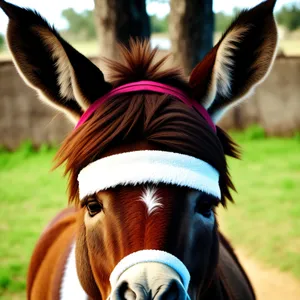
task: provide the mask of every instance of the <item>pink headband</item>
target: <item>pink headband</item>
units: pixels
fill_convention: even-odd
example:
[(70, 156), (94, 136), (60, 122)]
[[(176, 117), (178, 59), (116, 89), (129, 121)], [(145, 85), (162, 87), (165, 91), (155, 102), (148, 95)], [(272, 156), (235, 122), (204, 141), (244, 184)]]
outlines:
[(106, 101), (112, 97), (121, 94), (140, 91), (150, 91), (157, 92), (163, 94), (167, 94), (173, 96), (177, 98), (187, 105), (196, 109), (204, 118), (213, 129), (216, 133), (216, 128), (210, 116), (205, 108), (200, 104), (193, 99), (189, 98), (184, 92), (174, 87), (164, 84), (152, 81), (140, 81), (126, 84), (112, 90), (94, 102), (81, 117), (75, 128), (76, 129), (89, 119), (89, 117)]

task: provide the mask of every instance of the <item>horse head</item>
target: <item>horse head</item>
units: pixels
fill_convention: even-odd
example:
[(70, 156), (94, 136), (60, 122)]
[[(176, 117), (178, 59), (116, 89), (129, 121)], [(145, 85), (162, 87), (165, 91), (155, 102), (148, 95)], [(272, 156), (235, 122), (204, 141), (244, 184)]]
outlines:
[(215, 125), (224, 113), (233, 105), (246, 98), (267, 75), (274, 60), (277, 41), (277, 32), (273, 12), (276, 1), (267, 0), (252, 9), (242, 11), (215, 46), (195, 68), (187, 81), (177, 68), (163, 69), (165, 58), (159, 60), (156, 56), (157, 49), (151, 50), (148, 42), (131, 41), (129, 48), (120, 47), (120, 59), (108, 62), (110, 77), (106, 80), (102, 71), (65, 41), (38, 13), (0, 1), (0, 6), (9, 17), (7, 40), (15, 64), (24, 81), (37, 92), (42, 100), (67, 114), (78, 125), (65, 140), (56, 157), (56, 165), (65, 164), (66, 172), (69, 176), (69, 199), (78, 209), (77, 226), (75, 242), (76, 262), (78, 277), (85, 292), (94, 299), (145, 299), (149, 297), (157, 299), (195, 299), (204, 294), (218, 274), (219, 236), (215, 212), (216, 206), (232, 199), (229, 189), (234, 189), (229, 173), (225, 156), (238, 157), (236, 145), (225, 132)]

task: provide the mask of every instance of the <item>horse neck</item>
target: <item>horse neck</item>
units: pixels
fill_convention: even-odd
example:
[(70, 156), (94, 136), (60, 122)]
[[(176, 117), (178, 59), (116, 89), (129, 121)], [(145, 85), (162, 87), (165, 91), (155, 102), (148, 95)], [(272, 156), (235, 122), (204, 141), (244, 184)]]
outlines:
[(226, 277), (223, 271), (219, 265), (218, 267), (215, 271), (213, 276), (206, 289), (205, 288), (199, 296), (194, 298), (196, 298), (200, 300), (212, 300), (210, 299), (219, 300), (235, 300), (239, 299), (239, 298), (235, 296), (234, 292), (230, 285), (227, 281)]

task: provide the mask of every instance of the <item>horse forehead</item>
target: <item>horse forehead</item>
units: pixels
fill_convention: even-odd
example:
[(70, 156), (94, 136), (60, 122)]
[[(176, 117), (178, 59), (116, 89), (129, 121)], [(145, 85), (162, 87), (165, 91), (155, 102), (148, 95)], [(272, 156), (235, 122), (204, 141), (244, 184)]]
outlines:
[(155, 184), (151, 182), (136, 186), (130, 185), (119, 186), (120, 190), (124, 190), (124, 192), (115, 194), (114, 195), (113, 190), (109, 191), (101, 191), (100, 193), (106, 194), (107, 198), (112, 203), (116, 204), (120, 204), (124, 206), (131, 204), (132, 209), (137, 210), (140, 205), (136, 206), (135, 204), (142, 203), (146, 207), (148, 215), (158, 211), (170, 210), (170, 207), (179, 203), (178, 201), (180, 198), (180, 207), (188, 206), (195, 201), (199, 192), (195, 190), (184, 187), (174, 185), (164, 184), (165, 183)]
[(158, 189), (155, 187), (145, 187), (141, 195), (139, 200), (145, 204), (147, 208), (147, 212), (149, 216), (150, 215), (156, 211), (163, 208), (162, 199), (158, 194)]

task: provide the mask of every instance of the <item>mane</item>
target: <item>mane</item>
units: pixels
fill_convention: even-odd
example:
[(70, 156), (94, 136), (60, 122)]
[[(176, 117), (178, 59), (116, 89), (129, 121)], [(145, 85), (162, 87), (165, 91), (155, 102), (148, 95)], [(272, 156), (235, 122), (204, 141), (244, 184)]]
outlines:
[(124, 84), (141, 80), (148, 80), (155, 81), (166, 84), (174, 85), (178, 88), (188, 93), (190, 92), (189, 86), (184, 78), (183, 71), (180, 67), (166, 68), (165, 66), (170, 55), (166, 55), (160, 58), (159, 57), (158, 48), (151, 49), (150, 42), (147, 40), (139, 41), (131, 38), (129, 42), (129, 48), (128, 48), (119, 43), (119, 50), (121, 58), (121, 62), (103, 58), (109, 68), (108, 79), (113, 86), (116, 87)]
[[(227, 166), (225, 155), (238, 158), (239, 154), (237, 146), (223, 130), (217, 127), (217, 135), (201, 115), (173, 97), (168, 95), (163, 95), (151, 92), (142, 92), (134, 94), (116, 96), (110, 99), (76, 130), (71, 132), (62, 145), (55, 158), (55, 168), (65, 163), (65, 175), (69, 176), (68, 186), (69, 202), (79, 203), (79, 196), (77, 178), (80, 171), (90, 163), (104, 156), (107, 151), (123, 145), (134, 145), (141, 142), (146, 142), (151, 145), (158, 146), (162, 150), (182, 153), (201, 159), (212, 165), (220, 174), (220, 186), (222, 194), (221, 202), (225, 207), (227, 199), (232, 201), (230, 190), (235, 190)], [(143, 80), (150, 80), (171, 85), (181, 89), (191, 95), (190, 88), (180, 68), (164, 68), (168, 56), (158, 59), (157, 49), (151, 50), (150, 43), (146, 41), (142, 42), (131, 40), (128, 48), (120, 45), (121, 62), (105, 59), (110, 71), (108, 75), (110, 83), (115, 87), (128, 83)]]

